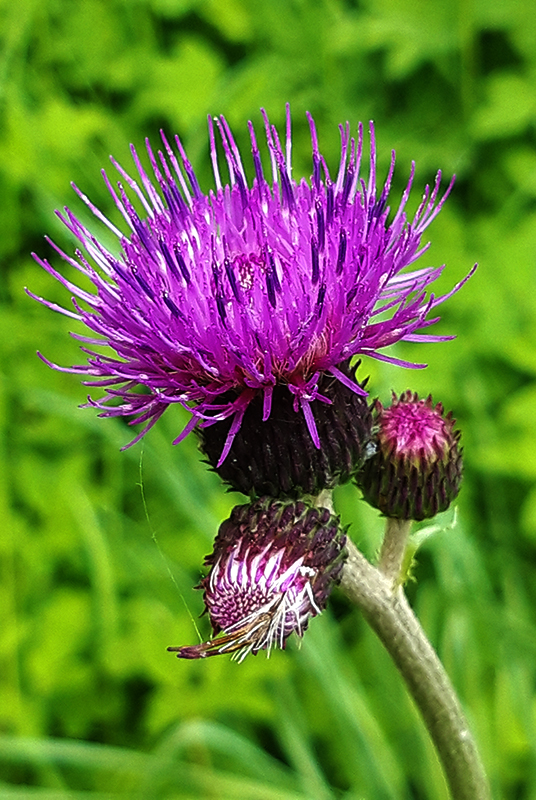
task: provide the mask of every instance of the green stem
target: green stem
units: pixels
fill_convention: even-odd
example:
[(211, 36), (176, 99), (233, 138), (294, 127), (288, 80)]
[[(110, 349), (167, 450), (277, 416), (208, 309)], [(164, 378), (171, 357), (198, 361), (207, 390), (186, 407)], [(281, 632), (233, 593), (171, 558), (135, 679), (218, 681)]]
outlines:
[(348, 544), (349, 556), (344, 568), (341, 584), (342, 590), (359, 608), (386, 648), (402, 676), (421, 714), (439, 755), (453, 800), (491, 800), (490, 788), (474, 741), (459, 701), (445, 670), (408, 603), (401, 586), (369, 563), (349, 539)]
[(394, 588), (403, 582), (401, 574), (403, 562), (412, 522), (411, 520), (401, 520), (393, 518), (387, 518), (385, 533), (380, 552), (378, 567), (380, 571), (392, 584)]

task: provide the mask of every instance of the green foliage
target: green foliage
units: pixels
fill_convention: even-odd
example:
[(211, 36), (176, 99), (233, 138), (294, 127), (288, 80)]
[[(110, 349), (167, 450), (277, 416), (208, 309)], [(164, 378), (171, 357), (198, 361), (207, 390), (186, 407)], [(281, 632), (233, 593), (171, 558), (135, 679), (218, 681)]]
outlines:
[[(205, 187), (211, 186), (205, 114), (226, 113), (245, 149), (247, 118), (258, 122), (261, 105), (280, 126), (287, 99), (294, 110), (296, 175), (311, 173), (305, 109), (314, 113), (326, 159), (336, 165), (340, 121), (376, 120), (381, 172), (397, 148), (395, 186), (400, 191), (415, 158), (418, 188), (433, 179), (436, 168), (459, 175), (454, 192), (433, 228), (429, 263), (448, 265), (440, 286), (446, 291), (478, 260), (481, 267), (468, 285), (446, 305), (439, 331), (459, 333), (455, 343), (399, 347), (398, 355), (431, 364), (416, 373), (367, 362), (374, 391), (384, 399), (407, 388), (432, 395), (454, 410), (465, 436), (466, 476), (456, 527), (441, 523), (419, 548), (408, 592), (465, 705), (498, 796), (507, 800), (536, 798), (536, 592), (533, 575), (536, 558), (536, 31), (532, 0), (418, 2), (411, 0), (78, 0), (0, 0), (0, 261), (3, 273), (0, 294), (0, 570), (0, 794), (8, 798), (213, 798), (235, 800), (389, 800), (446, 800), (447, 792), (427, 735), (388, 657), (355, 611), (335, 592), (330, 610), (313, 622), (301, 648), (247, 660), (241, 667), (223, 657), (200, 663), (176, 662), (164, 647), (194, 641), (209, 632), (195, 585), (218, 525), (240, 499), (225, 492), (200, 461), (193, 436), (176, 448), (170, 446), (187, 416), (170, 409), (141, 445), (120, 453), (132, 433), (120, 420), (98, 420), (92, 410), (78, 410), (86, 395), (75, 377), (51, 371), (34, 356), (37, 347), (57, 363), (72, 364), (77, 358), (69, 321), (30, 302), (22, 286), (65, 304), (65, 293), (29, 259), (30, 249), (49, 256), (42, 234), (46, 231), (71, 253), (73, 245), (51, 212), (67, 203), (86, 214), (68, 187), (72, 179), (116, 220), (99, 173), (111, 151), (127, 167), (129, 142), (156, 141), (159, 127), (181, 135)], [(379, 546), (382, 522), (349, 485), (337, 491), (337, 504), (356, 541), (371, 558)]]

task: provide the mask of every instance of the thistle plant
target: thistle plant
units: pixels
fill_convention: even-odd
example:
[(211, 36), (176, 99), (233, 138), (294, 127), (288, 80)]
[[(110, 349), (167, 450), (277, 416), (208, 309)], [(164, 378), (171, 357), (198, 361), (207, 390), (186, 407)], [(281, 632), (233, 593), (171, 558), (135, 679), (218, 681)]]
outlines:
[[(386, 408), (378, 400), (369, 405), (367, 381), (356, 375), (362, 357), (370, 357), (412, 369), (426, 365), (397, 359), (385, 349), (396, 342), (440, 342), (454, 337), (429, 333), (439, 305), (457, 292), (473, 272), (444, 295), (436, 297), (431, 289), (444, 267), (415, 266), (429, 247), (422, 237), (452, 191), (453, 179), (442, 193), (440, 171), (411, 219), (406, 211), (416, 169), (412, 166), (405, 191), (390, 209), (394, 154), (384, 183), (378, 186), (374, 126), (370, 123), (368, 145), (362, 124), (354, 140), (348, 123), (340, 127), (341, 158), (333, 177), (319, 149), (314, 120), (308, 115), (312, 144), (312, 179), (296, 181), (292, 172), (291, 118), (288, 106), (283, 140), (263, 111), (266, 169), (253, 125), (248, 123), (254, 179), (249, 183), (238, 147), (224, 116), (208, 122), (215, 189), (203, 194), (179, 137), (172, 146), (163, 132), (157, 153), (146, 142), (151, 175), (132, 147), (136, 178), (111, 159), (120, 177), (116, 185), (102, 174), (128, 232), (119, 229), (75, 186), (75, 191), (100, 223), (118, 237), (117, 251), (108, 250), (68, 207), (57, 215), (81, 244), (73, 258), (50, 242), (59, 255), (94, 285), (93, 293), (67, 280), (49, 261), (34, 254), (37, 262), (71, 292), (73, 308), (64, 308), (28, 292), (43, 304), (86, 325), (88, 336), (75, 335), (87, 360), (76, 366), (59, 366), (40, 356), (51, 367), (80, 375), (96, 393), (87, 400), (103, 416), (122, 416), (143, 427), (126, 447), (138, 441), (173, 403), (189, 410), (191, 417), (175, 444), (195, 429), (203, 456), (229, 487), (250, 496), (250, 502), (235, 508), (220, 528), (201, 585), (214, 636), (204, 644), (169, 646), (181, 659), (233, 654), (237, 659), (285, 645), (290, 635), (303, 636), (310, 619), (320, 613), (337, 584), (358, 605), (397, 664), (437, 746), (454, 799), (483, 800), (490, 795), (476, 748), (448, 677), (405, 600), (403, 563), (411, 523), (446, 509), (458, 492), (462, 473), (459, 434), (441, 406), (407, 391)], [(332, 505), (332, 488), (352, 480), (366, 498), (388, 518), (378, 566), (371, 565), (351, 542)], [(226, 175), (222, 175), (217, 138), (224, 156)], [(107, 346), (106, 356), (93, 348)]]

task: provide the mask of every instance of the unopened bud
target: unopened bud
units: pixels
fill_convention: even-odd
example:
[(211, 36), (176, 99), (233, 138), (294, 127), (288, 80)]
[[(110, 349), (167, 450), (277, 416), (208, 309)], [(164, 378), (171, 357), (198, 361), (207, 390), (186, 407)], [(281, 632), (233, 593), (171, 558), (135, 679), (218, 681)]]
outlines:
[(365, 500), (391, 518), (421, 520), (435, 516), (439, 512), (446, 510), (459, 491), (462, 475), (462, 450), (459, 445), (461, 433), (454, 429), (455, 422), (450, 411), (446, 416), (441, 403), (434, 405), (430, 395), (421, 401), (416, 393), (408, 391), (398, 397), (393, 393), (392, 406), (385, 408), (377, 399), (373, 405), (374, 424), (376, 428), (376, 453), (365, 462), (357, 477), (358, 486), (362, 489)]

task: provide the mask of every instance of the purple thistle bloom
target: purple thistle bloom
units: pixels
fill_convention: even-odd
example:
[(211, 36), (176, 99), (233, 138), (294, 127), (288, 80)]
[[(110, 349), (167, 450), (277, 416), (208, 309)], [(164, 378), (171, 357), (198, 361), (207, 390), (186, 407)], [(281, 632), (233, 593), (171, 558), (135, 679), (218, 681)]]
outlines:
[[(374, 129), (371, 122), (367, 179), (359, 176), (364, 146), (362, 124), (356, 142), (350, 135), (349, 123), (340, 127), (342, 148), (338, 174), (332, 179), (319, 151), (314, 120), (308, 115), (312, 139), (313, 173), (310, 183), (292, 178), (290, 113), (287, 105), (286, 135), (283, 144), (263, 111), (271, 169), (269, 178), (264, 174), (253, 126), (249, 123), (255, 177), (249, 186), (237, 146), (225, 118), (215, 119), (230, 177), (226, 184), (220, 176), (213, 121), (209, 118), (210, 147), (216, 190), (203, 195), (180, 140), (176, 137), (177, 156), (162, 132), (163, 150), (155, 154), (146, 142), (153, 175), (147, 175), (133, 146), (131, 150), (141, 186), (112, 158), (121, 178), (115, 189), (104, 172), (104, 180), (130, 231), (126, 236), (94, 206), (77, 187), (73, 187), (92, 213), (119, 238), (119, 254), (108, 251), (68, 208), (57, 215), (83, 246), (74, 259), (50, 242), (56, 251), (95, 285), (96, 293), (86, 292), (58, 273), (45, 258), (33, 257), (74, 295), (72, 311), (29, 293), (45, 305), (86, 324), (91, 336), (72, 335), (82, 341), (87, 363), (66, 369), (40, 357), (53, 368), (85, 376), (84, 385), (104, 387), (106, 396), (87, 401), (105, 416), (125, 416), (146, 425), (131, 444), (139, 440), (171, 403), (179, 403), (192, 411), (192, 418), (175, 443), (195, 427), (232, 419), (219, 464), (224, 461), (250, 402), (258, 395), (263, 399), (263, 421), (270, 417), (274, 386), (285, 386), (293, 397), (294, 410), (302, 413), (315, 446), (321, 447), (312, 402), (331, 403), (318, 389), (321, 376), (330, 375), (361, 396), (367, 393), (339, 367), (358, 353), (404, 366), (421, 367), (384, 354), (384, 348), (398, 341), (440, 341), (454, 337), (418, 333), (438, 320), (430, 314), (465, 282), (440, 298), (426, 292), (444, 268), (423, 267), (404, 272), (428, 249), (420, 238), (440, 210), (453, 182), (440, 199), (440, 171), (431, 192), (428, 187), (411, 223), (404, 212), (413, 180), (414, 166), (397, 211), (389, 218), (388, 199), (395, 162), (393, 154), (384, 187), (377, 190)], [(104, 344), (112, 348), (112, 355), (101, 355), (91, 347)], [(132, 199), (144, 210), (140, 218)]]
[(211, 569), (198, 588), (203, 588), (205, 605), (216, 637), (200, 645), (169, 647), (179, 658), (194, 659), (232, 652), (240, 662), (250, 653), (255, 654), (264, 649), (269, 653), (274, 645), (284, 649), (288, 637), (293, 633), (302, 636), (310, 619), (323, 611), (333, 586), (339, 578), (344, 561), (346, 537), (340, 527), (340, 519), (325, 508), (314, 508), (300, 501), (284, 502), (263, 498), (254, 503), (235, 507), (229, 519), (222, 523), (214, 544), (214, 552), (204, 560)]

